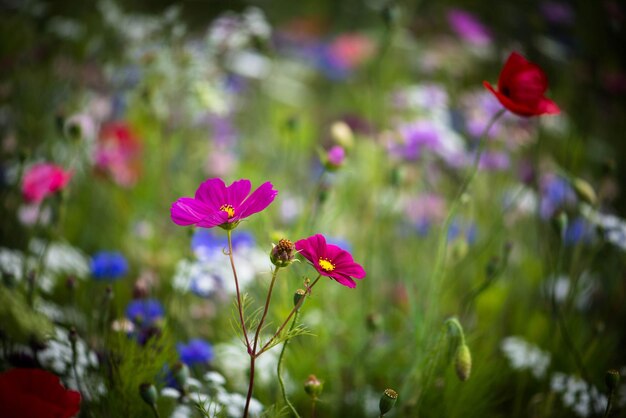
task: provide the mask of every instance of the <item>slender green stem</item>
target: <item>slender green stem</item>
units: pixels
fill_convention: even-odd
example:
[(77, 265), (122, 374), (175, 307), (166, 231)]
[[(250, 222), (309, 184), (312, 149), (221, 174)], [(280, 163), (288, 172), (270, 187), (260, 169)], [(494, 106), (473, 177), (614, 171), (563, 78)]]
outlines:
[(557, 324), (560, 330), (566, 346), (573, 356), (577, 367), (584, 380), (588, 383), (588, 389), (591, 402), (595, 407), (596, 399), (591, 392), (591, 378), (585, 366), (581, 355), (575, 345), (569, 333), (565, 319), (558, 304), (556, 296), (556, 291), (559, 275), (562, 269), (564, 257), (564, 244), (565, 232), (567, 228), (567, 217), (561, 225), (561, 240), (559, 244), (559, 248), (555, 270), (553, 274), (551, 294), (551, 302), (553, 313), (557, 319)]
[(239, 286), (238, 279), (234, 262), (233, 254), (232, 237), (232, 231), (227, 229), (228, 249), (228, 253), (231, 265), (236, 288), (237, 304), (238, 311), (240, 319), (240, 322), (244, 336), (248, 353), (250, 354), (252, 349), (248, 336), (243, 313), (241, 298)]
[(277, 273), (280, 267), (276, 267), (273, 271), (271, 281), (268, 292), (262, 316), (257, 328), (254, 338), (253, 348), (252, 355), (256, 355), (256, 350), (260, 333), (267, 314), (272, 293), (275, 282), (277, 275)]
[(268, 350), (271, 344), (274, 340), (282, 331), (285, 327), (291, 318), (298, 310), (302, 305), (304, 301), (310, 293), (312, 289), (322, 276), (318, 274), (318, 276), (315, 280), (311, 285), (307, 287), (305, 294), (294, 307), (283, 323), (276, 332), (266, 343), (255, 355), (257, 357), (263, 353)]
[(251, 400), (254, 383), (255, 369), (255, 364), (256, 356), (252, 353), (250, 353), (250, 361), (249, 384), (246, 401), (243, 417), (244, 418), (248, 417), (250, 401)]
[(254, 370), (256, 355), (256, 351), (260, 333), (267, 314), (275, 281), (276, 281), (277, 273), (280, 267), (277, 266), (273, 271), (272, 277), (266, 300), (262, 316), (255, 333), (252, 351), (247, 351), (251, 358), (250, 369), (249, 384), (246, 401), (244, 412), (244, 418), (247, 417), (250, 403), (253, 391), (255, 368)]
[[(441, 228), (437, 248), (437, 252), (434, 265), (431, 282), (426, 300), (433, 302), (438, 291), (441, 288), (445, 271), (445, 263), (447, 247), (447, 237), (449, 228), (459, 209), (461, 204), (462, 198), (472, 183), (478, 171), (481, 156), (484, 150), (488, 133), (497, 120), (505, 113), (506, 109), (501, 109), (491, 118), (479, 139), (478, 146), (471, 166), (452, 203)], [(424, 321), (420, 321), (420, 329), (416, 330), (419, 335), (427, 330), (436, 314), (435, 310), (430, 306), (425, 315)], [(408, 387), (410, 380), (413, 379), (412, 373), (407, 376), (404, 382), (401, 393), (407, 395)], [(428, 358), (416, 356), (416, 362), (423, 361), (428, 361)], [(415, 364), (410, 370), (416, 370)]]
[(604, 418), (608, 418), (610, 416), (610, 412), (611, 412), (614, 394), (614, 390), (612, 389), (611, 388), (608, 398), (607, 405), (605, 411)]
[[(286, 349), (289, 340), (285, 340), (278, 359), (277, 372), (278, 379), (281, 390), (282, 396), (285, 403), (291, 411), (293, 415), (297, 418), (301, 418), (297, 411), (293, 405), (288, 399), (282, 375), (282, 363)], [(293, 330), (297, 322), (299, 314), (299, 310), (295, 312), (293, 320), (289, 329), (289, 333)]]
[(151, 406), (151, 410), (152, 410), (155, 417), (156, 418), (160, 418), (160, 416), (157, 408), (155, 404), (152, 404)]

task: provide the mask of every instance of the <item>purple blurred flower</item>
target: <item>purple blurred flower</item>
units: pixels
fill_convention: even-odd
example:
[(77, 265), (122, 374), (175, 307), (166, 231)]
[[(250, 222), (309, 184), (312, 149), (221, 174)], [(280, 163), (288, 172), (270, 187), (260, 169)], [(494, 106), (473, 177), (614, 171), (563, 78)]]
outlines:
[(212, 114), (208, 117), (211, 128), (213, 142), (222, 147), (233, 144), (237, 140), (238, 134), (232, 120), (232, 116), (227, 114), (226, 115)]
[(198, 364), (207, 364), (213, 359), (214, 355), (212, 345), (203, 339), (191, 339), (188, 344), (178, 343), (177, 346), (177, 350), (179, 353), (181, 361), (189, 366), (192, 366)]
[(510, 159), (509, 155), (505, 152), (497, 151), (484, 151), (480, 157), (479, 164), (479, 169), (489, 171), (502, 171), (508, 169), (510, 166)]
[(540, 6), (540, 10), (541, 14), (545, 17), (546, 21), (553, 24), (561, 24), (566, 25), (574, 23), (574, 12), (572, 8), (569, 4), (563, 2), (553, 1), (545, 1)]
[(172, 204), (171, 215), (173, 222), (181, 226), (194, 225), (199, 227), (208, 228), (219, 226), (225, 229), (232, 229), (242, 220), (265, 209), (274, 199), (278, 192), (273, 187), (270, 182), (265, 182), (250, 195), (251, 184), (249, 180), (243, 179), (233, 182), (228, 188), (221, 178), (211, 178), (202, 183), (197, 190), (194, 198), (182, 197)]
[(461, 38), (468, 43), (478, 46), (485, 46), (490, 44), (492, 39), (491, 33), (487, 27), (473, 14), (464, 10), (456, 8), (450, 8), (447, 14), (447, 20), (452, 30)]
[(405, 210), (407, 217), (416, 228), (419, 235), (426, 235), (429, 231), (431, 226), (440, 222), (444, 219), (446, 206), (444, 197), (431, 193), (422, 195), (410, 200), (407, 204)]
[(412, 161), (419, 160), (425, 152), (429, 151), (441, 158), (448, 164), (454, 167), (462, 166), (466, 159), (464, 153), (462, 142), (458, 136), (450, 129), (444, 126), (425, 120), (418, 120), (418, 121), (400, 126), (398, 130), (403, 140), (400, 144), (396, 143), (392, 144), (390, 148), (391, 154), (408, 161)]
[(540, 207), (540, 215), (542, 219), (549, 219), (558, 211), (574, 205), (577, 201), (575, 192), (566, 180), (554, 174), (547, 174), (542, 177), (540, 187), (541, 196)]

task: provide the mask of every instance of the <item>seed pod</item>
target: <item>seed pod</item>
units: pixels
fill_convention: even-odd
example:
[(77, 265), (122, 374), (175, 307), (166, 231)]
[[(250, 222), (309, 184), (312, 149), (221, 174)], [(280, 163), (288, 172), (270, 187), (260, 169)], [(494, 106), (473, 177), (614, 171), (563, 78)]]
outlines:
[(471, 354), (469, 348), (466, 344), (461, 344), (458, 348), (456, 353), (455, 360), (455, 365), (456, 371), (458, 378), (462, 381), (466, 381), (470, 378), (472, 363)]
[(380, 415), (382, 416), (391, 410), (397, 401), (398, 395), (396, 391), (392, 389), (385, 389), (380, 399), (379, 406), (380, 411)]

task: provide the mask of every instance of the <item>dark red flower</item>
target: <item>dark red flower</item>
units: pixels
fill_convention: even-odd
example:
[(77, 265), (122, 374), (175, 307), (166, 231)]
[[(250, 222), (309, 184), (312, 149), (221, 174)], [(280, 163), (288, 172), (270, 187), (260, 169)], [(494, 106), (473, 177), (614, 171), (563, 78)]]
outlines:
[(545, 97), (544, 94), (548, 87), (547, 77), (541, 68), (535, 64), (527, 61), (525, 58), (516, 52), (512, 52), (507, 60), (501, 72), (498, 82), (498, 92), (486, 81), (483, 82), (484, 86), (491, 91), (505, 108), (518, 115), (527, 117), (548, 114), (558, 114), (560, 111), (559, 107), (551, 100)]
[(348, 252), (335, 245), (327, 244), (324, 235), (317, 234), (308, 238), (300, 240), (295, 243), (295, 247), (303, 257), (307, 259), (318, 272), (321, 275), (329, 277), (343, 285), (352, 288), (356, 287), (356, 284), (352, 278), (361, 279), (365, 277), (366, 273), (362, 266), (354, 261), (352, 255)]
[(70, 418), (79, 413), (81, 396), (79, 392), (65, 389), (56, 375), (41, 369), (35, 369), (15, 368), (0, 374), (0, 415), (5, 418)]

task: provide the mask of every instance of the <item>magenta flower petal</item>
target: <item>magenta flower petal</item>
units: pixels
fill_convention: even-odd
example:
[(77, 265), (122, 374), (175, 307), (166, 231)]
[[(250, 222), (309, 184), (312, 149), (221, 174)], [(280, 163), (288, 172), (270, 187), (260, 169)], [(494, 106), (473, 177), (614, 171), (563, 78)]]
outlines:
[(243, 219), (266, 208), (274, 199), (277, 193), (270, 182), (266, 182), (250, 195), (251, 184), (249, 180), (243, 179), (233, 182), (228, 188), (220, 178), (212, 178), (201, 183), (196, 192), (194, 198), (186, 197), (180, 198), (171, 205), (171, 217), (174, 223), (184, 226), (191, 225), (206, 228), (211, 228), (217, 226), (227, 229), (232, 229)]
[(278, 192), (273, 189), (273, 185), (269, 182), (266, 182), (254, 191), (237, 209), (235, 214), (240, 219), (244, 218), (264, 210), (275, 198)]
[(251, 187), (251, 182), (245, 178), (240, 180), (236, 181), (226, 188), (226, 202), (230, 204), (235, 207), (239, 207), (246, 198), (250, 193)]
[(206, 217), (215, 212), (210, 206), (205, 203), (195, 199), (187, 197), (183, 197), (174, 202), (171, 207), (171, 217), (174, 222), (175, 223), (183, 226), (195, 224), (199, 222)]
[(219, 210), (220, 206), (226, 202), (227, 198), (226, 187), (222, 179), (218, 178), (211, 178), (200, 184), (195, 194), (195, 199), (205, 203), (215, 210)]
[(303, 257), (309, 261), (319, 274), (333, 279), (343, 285), (352, 288), (356, 287), (356, 283), (351, 278), (361, 279), (365, 277), (366, 273), (362, 266), (354, 261), (350, 253), (334, 245), (327, 245), (325, 237), (319, 233), (306, 239), (300, 240), (295, 243), (296, 248)]

